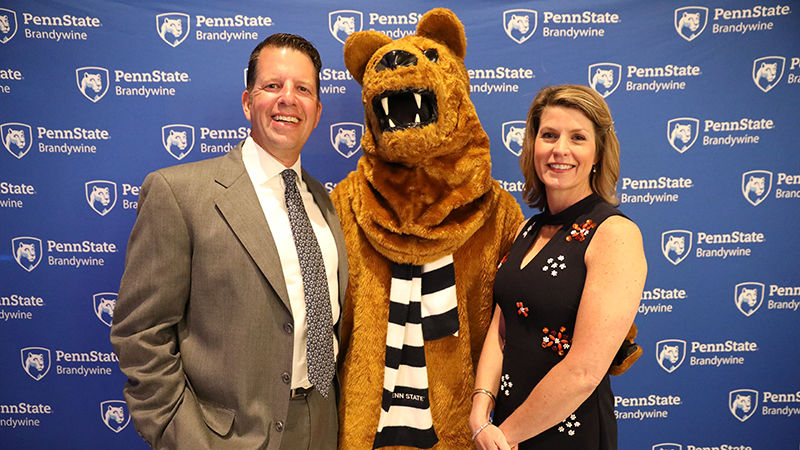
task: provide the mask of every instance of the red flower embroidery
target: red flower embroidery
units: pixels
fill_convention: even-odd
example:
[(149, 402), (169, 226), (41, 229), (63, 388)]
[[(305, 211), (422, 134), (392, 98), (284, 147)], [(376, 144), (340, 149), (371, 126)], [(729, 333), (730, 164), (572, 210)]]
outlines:
[(560, 356), (564, 356), (570, 347), (571, 343), (569, 335), (565, 333), (566, 329), (564, 326), (561, 326), (558, 331), (550, 331), (548, 327), (543, 328), (544, 335), (542, 341), (542, 348), (549, 348), (555, 352)]
[(518, 309), (518, 315), (524, 315), (526, 318), (528, 315), (529, 308), (524, 306), (525, 305), (521, 302), (516, 302), (516, 305)]
[(510, 252), (507, 252), (503, 257), (499, 263), (497, 267), (498, 271), (501, 267), (507, 260)]
[(566, 241), (570, 241), (575, 240), (581, 242), (585, 239), (591, 229), (598, 225), (591, 220), (592, 219), (588, 219), (580, 226), (576, 223), (573, 224), (569, 234), (566, 238)]

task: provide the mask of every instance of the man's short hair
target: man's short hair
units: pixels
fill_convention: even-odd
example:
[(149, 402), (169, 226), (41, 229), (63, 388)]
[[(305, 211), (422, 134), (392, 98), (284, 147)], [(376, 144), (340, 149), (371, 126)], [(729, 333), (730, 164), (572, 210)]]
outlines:
[(316, 74), (316, 85), (317, 97), (319, 100), (320, 92), (320, 81), (319, 77), (321, 69), (321, 59), (318, 51), (308, 40), (298, 35), (283, 33), (277, 33), (269, 36), (255, 47), (250, 56), (248, 64), (247, 81), (247, 90), (252, 92), (257, 76), (257, 63), (262, 49), (266, 47), (283, 48), (288, 48), (296, 50), (308, 56), (314, 66)]

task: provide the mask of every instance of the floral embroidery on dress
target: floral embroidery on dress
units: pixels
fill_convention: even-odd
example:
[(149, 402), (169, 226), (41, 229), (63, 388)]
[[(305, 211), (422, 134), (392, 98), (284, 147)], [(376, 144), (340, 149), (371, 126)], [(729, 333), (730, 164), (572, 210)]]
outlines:
[(563, 325), (557, 331), (553, 330), (553, 331), (546, 327), (542, 330), (544, 334), (542, 341), (542, 348), (549, 348), (560, 356), (564, 356), (569, 349), (571, 344), (570, 337), (569, 335), (565, 333), (566, 329)]
[(527, 236), (527, 235), (532, 229), (535, 224), (535, 221), (534, 221), (524, 230), (522, 234), (522, 238), (528, 237)]
[(568, 236), (566, 237), (566, 241), (570, 241), (575, 240), (579, 242), (583, 242), (588, 235), (591, 229), (598, 225), (591, 220), (592, 219), (588, 219), (580, 226), (576, 223), (573, 224)]
[(503, 257), (499, 263), (498, 264), (497, 269), (498, 271), (507, 260), (510, 252), (507, 252)]
[(568, 418), (563, 420), (561, 425), (558, 427), (558, 431), (562, 433), (565, 432), (570, 436), (574, 436), (577, 428), (581, 425), (579, 421), (575, 419), (577, 418), (575, 414), (571, 414)]
[(555, 277), (559, 274), (558, 270), (562, 270), (566, 269), (565, 258), (563, 255), (560, 255), (556, 258), (548, 258), (547, 264), (541, 268), (545, 272), (550, 271), (550, 275)]
[(528, 314), (529, 308), (524, 306), (523, 302), (520, 301), (516, 303), (518, 315), (524, 315), (524, 317), (528, 317)]
[(504, 374), (501, 378), (501, 380), (500, 391), (504, 393), (507, 397), (508, 396), (510, 395), (510, 390), (513, 386), (513, 384), (510, 380), (510, 378), (509, 374)]

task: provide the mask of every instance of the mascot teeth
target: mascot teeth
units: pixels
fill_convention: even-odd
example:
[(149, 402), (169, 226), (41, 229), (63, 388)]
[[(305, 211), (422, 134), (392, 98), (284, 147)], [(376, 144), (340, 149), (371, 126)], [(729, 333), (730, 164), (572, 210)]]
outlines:
[(438, 117), (436, 97), (431, 90), (423, 89), (410, 89), (386, 91), (373, 98), (373, 108), (382, 132), (397, 131), (413, 127), (421, 128), (426, 125), (436, 122)]

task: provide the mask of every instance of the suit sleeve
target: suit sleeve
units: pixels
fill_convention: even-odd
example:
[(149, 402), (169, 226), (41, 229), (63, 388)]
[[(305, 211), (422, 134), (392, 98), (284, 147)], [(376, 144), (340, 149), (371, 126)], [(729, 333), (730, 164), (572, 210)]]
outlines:
[(137, 431), (152, 447), (159, 447), (161, 437), (183, 398), (186, 382), (178, 346), (177, 325), (182, 319), (190, 291), (191, 241), (181, 209), (168, 182), (160, 172), (149, 174), (143, 184), (139, 201), (137, 218), (129, 240), (124, 271), (115, 308), (110, 338), (123, 372), (128, 378), (124, 388), (124, 394)]

